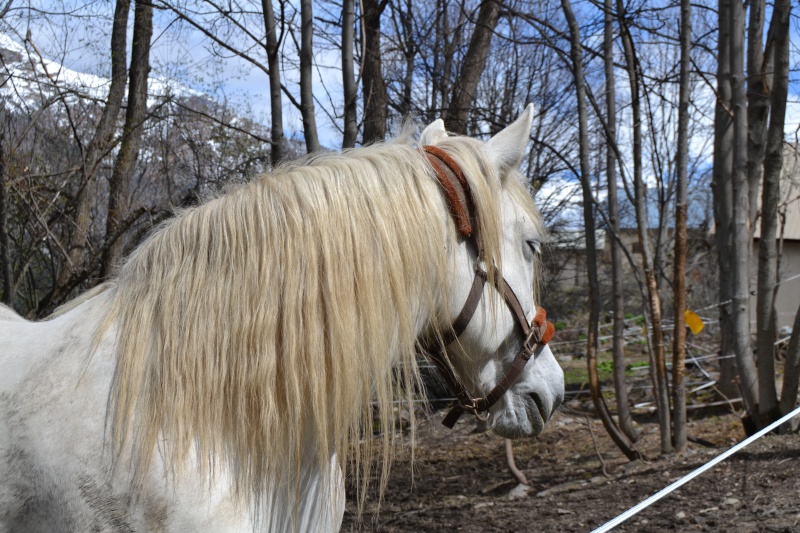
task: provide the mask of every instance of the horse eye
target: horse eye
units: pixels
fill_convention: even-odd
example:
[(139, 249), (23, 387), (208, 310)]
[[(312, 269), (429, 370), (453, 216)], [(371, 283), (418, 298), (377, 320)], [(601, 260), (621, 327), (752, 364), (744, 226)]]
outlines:
[(526, 240), (527, 245), (529, 246), (535, 255), (536, 255), (540, 254), (541, 250), (541, 243), (539, 239), (529, 239), (531, 240)]

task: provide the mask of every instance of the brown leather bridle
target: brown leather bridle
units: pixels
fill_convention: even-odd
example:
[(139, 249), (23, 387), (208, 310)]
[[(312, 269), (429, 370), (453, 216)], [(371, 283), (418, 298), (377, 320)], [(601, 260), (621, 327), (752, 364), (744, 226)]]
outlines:
[[(518, 380), (530, 358), (539, 354), (554, 335), (554, 327), (546, 318), (546, 311), (538, 306), (533, 321), (529, 324), (519, 300), (505, 278), (498, 279), (495, 284), (524, 335), (522, 347), (502, 377), (489, 393), (482, 397), (473, 397), (455, 373), (447, 357), (447, 346), (453, 343), (466, 329), (474, 315), (481, 300), (488, 277), (487, 272), (476, 266), (475, 276), (465, 304), (449, 329), (441, 336), (420, 341), (420, 348), (432, 361), (458, 401), (441, 422), (447, 427), (452, 428), (460, 416), (465, 412), (478, 416), (488, 411)], [(444, 192), (460, 236), (473, 242), (477, 249), (479, 260), (482, 256), (480, 241), (477, 237), (477, 216), (468, 182), (459, 166), (443, 149), (428, 145), (422, 148)]]

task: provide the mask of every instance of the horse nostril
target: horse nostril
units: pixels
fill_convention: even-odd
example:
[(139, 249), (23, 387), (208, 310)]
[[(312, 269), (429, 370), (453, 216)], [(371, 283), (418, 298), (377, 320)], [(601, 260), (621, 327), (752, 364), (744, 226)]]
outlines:
[(551, 413), (544, 409), (544, 403), (541, 397), (538, 393), (534, 392), (529, 394), (532, 399), (536, 405), (537, 409), (538, 410), (543, 421), (547, 421), (549, 418)]

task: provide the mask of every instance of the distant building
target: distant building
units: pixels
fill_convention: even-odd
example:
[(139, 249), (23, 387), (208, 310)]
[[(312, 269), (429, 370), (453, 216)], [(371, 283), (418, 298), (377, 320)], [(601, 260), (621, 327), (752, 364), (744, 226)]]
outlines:
[[(561, 289), (578, 288), (583, 289), (588, 283), (587, 273), (585, 232), (580, 230), (551, 231), (545, 259), (548, 283), (556, 285)], [(606, 246), (606, 232), (602, 230), (596, 230), (595, 244), (599, 256)]]
[[(784, 157), (779, 206), (778, 248), (780, 265), (779, 274), (779, 285), (776, 295), (776, 306), (778, 327), (792, 326), (800, 301), (800, 145), (790, 145), (784, 151)], [(757, 290), (758, 244), (761, 229), (760, 220), (756, 220), (754, 232), (753, 250), (751, 256), (751, 294)], [(755, 324), (756, 316), (756, 296), (752, 295), (750, 308), (751, 320)], [(761, 195), (759, 190), (758, 205), (760, 211)]]
[[(800, 301), (800, 145), (792, 145), (785, 149), (779, 205), (779, 225), (778, 246), (780, 258), (779, 281), (776, 304), (778, 327), (792, 326)], [(560, 290), (579, 292), (587, 285), (586, 262), (586, 246), (583, 230), (551, 231), (549, 251), (545, 258), (547, 283)], [(687, 224), (690, 239), (709, 238), (715, 233), (711, 192), (710, 187), (697, 187), (691, 191)], [(705, 261), (693, 262), (690, 257), (687, 274), (690, 287), (701, 301), (715, 302), (717, 298), (716, 280), (709, 279), (710, 267), (706, 261), (716, 262), (716, 256), (707, 254)], [(633, 208), (624, 191), (620, 191), (620, 238), (632, 255), (636, 267), (641, 269), (641, 253)], [(753, 246), (751, 256), (751, 322), (755, 324), (758, 254), (758, 242), (760, 235), (760, 221), (757, 220), (753, 232)], [(596, 238), (601, 281), (609, 277), (610, 242), (614, 237), (604, 230), (598, 230)], [(665, 267), (671, 277), (674, 218), (674, 202), (667, 203), (670, 212), (665, 214), (666, 228), (662, 237), (666, 247), (662, 252), (669, 260)], [(651, 245), (656, 246), (659, 215), (656, 191), (651, 189), (648, 193), (647, 214)], [(623, 259), (623, 271), (630, 272), (629, 260)], [(760, 211), (760, 192), (756, 200)]]

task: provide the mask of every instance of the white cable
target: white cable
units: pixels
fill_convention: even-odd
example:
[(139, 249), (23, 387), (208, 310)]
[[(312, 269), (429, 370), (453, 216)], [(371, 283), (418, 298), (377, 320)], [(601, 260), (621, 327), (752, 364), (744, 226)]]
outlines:
[(800, 407), (797, 407), (795, 410), (738, 444), (713, 459), (699, 468), (658, 492), (607, 523), (592, 531), (592, 533), (604, 533), (612, 529), (664, 497), (717, 464), (763, 436), (794, 417), (800, 414)]

